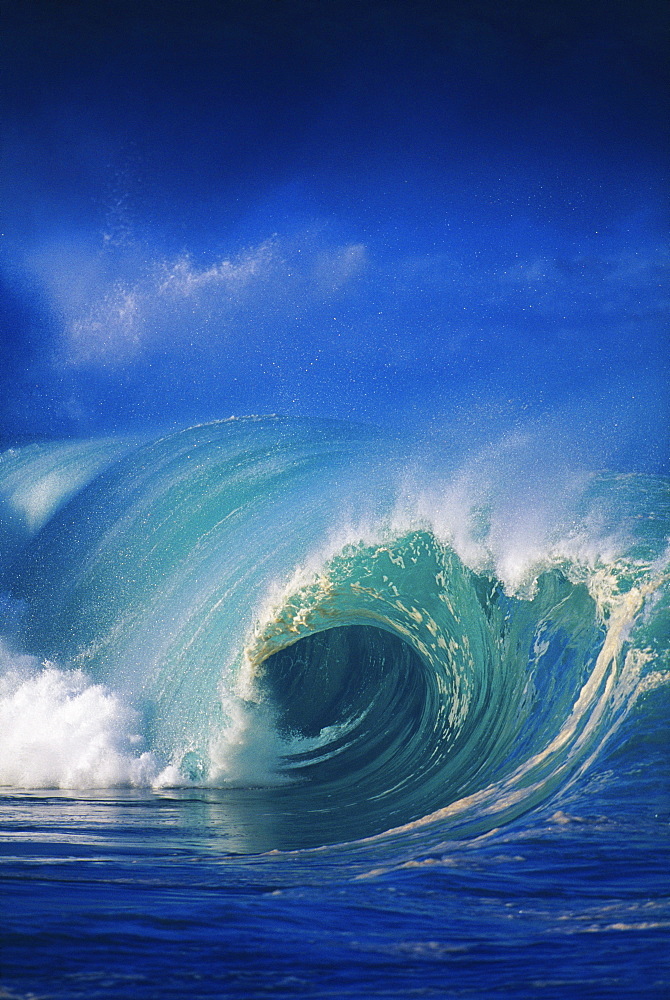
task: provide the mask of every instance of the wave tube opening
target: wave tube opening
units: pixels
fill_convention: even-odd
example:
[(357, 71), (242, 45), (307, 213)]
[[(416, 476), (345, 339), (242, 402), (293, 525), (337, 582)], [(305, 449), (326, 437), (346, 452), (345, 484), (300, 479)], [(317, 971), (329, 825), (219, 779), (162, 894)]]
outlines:
[[(360, 620), (331, 627), (323, 626), (269, 653), (261, 660), (258, 684), (262, 702), (272, 707), (274, 724), (283, 742), (282, 772), (293, 781), (280, 795), (297, 823), (304, 828), (299, 837), (322, 843), (366, 837), (415, 822), (476, 792), (498, 778), (514, 739), (518, 738), (522, 677), (505, 669), (495, 631), (491, 629), (467, 574), (462, 578), (464, 609), (444, 613), (440, 622), (397, 599), (392, 616), (360, 608), (358, 582), (353, 580), (352, 618), (357, 603)], [(421, 552), (423, 538), (404, 539), (408, 548)], [(320, 604), (316, 610), (323, 621), (330, 609)]]
[(409, 643), (390, 631), (369, 624), (349, 624), (315, 632), (270, 655), (261, 666), (259, 686), (265, 701), (273, 705), (275, 725), (286, 747), (281, 769), (294, 780), (282, 793), (296, 811), (296, 820), (306, 825), (314, 823), (314, 814), (337, 813), (336, 828), (359, 837), (379, 832), (391, 825), (404, 823), (420, 815), (425, 804), (415, 803), (416, 789), (440, 763), (434, 749), (449, 740), (441, 708), (444, 698), (432, 682), (429, 668)]
[(276, 707), (277, 728), (282, 736), (293, 742), (294, 749), (286, 763), (301, 775), (313, 781), (337, 781), (341, 770), (348, 781), (353, 769), (360, 778), (392, 761), (421, 741), (430, 722), (431, 699), (424, 665), (414, 650), (399, 637), (375, 626), (354, 624), (325, 630), (306, 637), (270, 656), (264, 663), (263, 687)]

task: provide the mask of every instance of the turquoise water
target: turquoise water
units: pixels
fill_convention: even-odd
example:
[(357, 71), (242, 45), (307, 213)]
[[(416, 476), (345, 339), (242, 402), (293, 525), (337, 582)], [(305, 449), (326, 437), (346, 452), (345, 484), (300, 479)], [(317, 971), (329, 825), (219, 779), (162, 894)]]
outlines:
[(667, 996), (668, 866), (668, 488), (662, 477), (567, 471), (527, 461), (523, 441), (451, 469), (356, 425), (267, 417), (215, 422), (151, 441), (106, 441), (14, 448), (0, 459), (3, 534), (0, 764), (5, 942), (1, 983), (9, 996), (524, 996)]

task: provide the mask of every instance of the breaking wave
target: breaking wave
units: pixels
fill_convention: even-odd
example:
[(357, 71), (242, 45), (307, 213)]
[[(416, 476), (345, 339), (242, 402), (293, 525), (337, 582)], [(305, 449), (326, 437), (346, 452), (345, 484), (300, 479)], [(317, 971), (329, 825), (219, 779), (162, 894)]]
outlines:
[(579, 476), (558, 496), (553, 485), (543, 500), (542, 532), (537, 532), (540, 500), (510, 501), (510, 492), (467, 475), (408, 472), (408, 458), (373, 431), (336, 423), (248, 417), (199, 426), (148, 443), (92, 442), (13, 449), (0, 459), (0, 494), (4, 550), (0, 602), (4, 621), (0, 689), (0, 783), (22, 787), (198, 787), (263, 791), (268, 809), (283, 817), (285, 833), (266, 846), (303, 847), (435, 827), (443, 837), (485, 832), (526, 812), (578, 778), (646, 692), (667, 677), (667, 482), (657, 477), (600, 475)]

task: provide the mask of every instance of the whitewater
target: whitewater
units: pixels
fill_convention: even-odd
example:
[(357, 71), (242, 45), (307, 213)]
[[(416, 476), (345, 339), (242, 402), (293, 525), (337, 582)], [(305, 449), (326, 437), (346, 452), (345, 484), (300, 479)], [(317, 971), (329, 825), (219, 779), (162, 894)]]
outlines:
[[(548, 443), (514, 435), (458, 463), (367, 426), (269, 416), (221, 420), (157, 437), (32, 444), (7, 450), (0, 458), (0, 790), (4, 883), (10, 908), (3, 978), (7, 996), (183, 996), (562, 996), (667, 996), (669, 973), (658, 946), (667, 939), (669, 596), (669, 482), (661, 476), (572, 469), (555, 461)], [(127, 967), (140, 927), (154, 951)], [(157, 968), (156, 937), (182, 957)], [(58, 885), (67, 886), (72, 912), (58, 915)]]

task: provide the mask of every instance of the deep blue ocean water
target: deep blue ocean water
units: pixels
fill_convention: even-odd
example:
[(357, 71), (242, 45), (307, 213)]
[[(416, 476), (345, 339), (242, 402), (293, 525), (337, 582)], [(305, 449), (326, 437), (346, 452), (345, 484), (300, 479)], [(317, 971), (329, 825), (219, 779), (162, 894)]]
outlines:
[(154, 440), (106, 440), (13, 448), (0, 458), (3, 546), (0, 735), (1, 924), (0, 996), (11, 998), (218, 997), (667, 997), (670, 990), (668, 655), (668, 483), (663, 477), (530, 469), (511, 483), (496, 457), (448, 470), (411, 457), (381, 433), (343, 423), (270, 418), (214, 422)]

